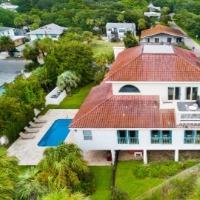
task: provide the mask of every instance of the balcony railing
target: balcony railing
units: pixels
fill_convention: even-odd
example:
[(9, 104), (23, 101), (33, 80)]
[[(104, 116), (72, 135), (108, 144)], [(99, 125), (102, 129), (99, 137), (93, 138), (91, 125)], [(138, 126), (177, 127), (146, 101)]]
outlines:
[(184, 138), (184, 143), (187, 144), (200, 144), (200, 137), (194, 137), (196, 136), (187, 137), (189, 136), (185, 137)]
[(118, 144), (139, 144), (139, 140), (138, 137), (131, 137), (127, 138), (123, 137), (118, 137)]
[(172, 142), (172, 138), (170, 137), (151, 137), (151, 143), (154, 144), (171, 144)]
[(129, 144), (139, 144), (139, 140), (138, 137), (129, 137)]

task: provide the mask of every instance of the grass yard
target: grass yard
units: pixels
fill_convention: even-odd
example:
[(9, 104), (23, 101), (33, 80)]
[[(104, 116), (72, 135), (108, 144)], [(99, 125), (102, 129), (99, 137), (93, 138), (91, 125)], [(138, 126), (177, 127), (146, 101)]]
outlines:
[(89, 84), (81, 88), (78, 88), (74, 90), (71, 96), (67, 96), (60, 104), (61, 105), (48, 105), (41, 113), (41, 115), (43, 115), (50, 109), (76, 109), (80, 108), (81, 105), (90, 91), (93, 86), (95, 86), (94, 82)]
[(95, 177), (96, 185), (96, 192), (91, 196), (91, 200), (110, 200), (111, 190), (111, 166), (93, 166), (95, 167), (91, 167), (91, 171), (92, 171)]
[(96, 56), (102, 53), (109, 54), (113, 53), (113, 46), (123, 46), (123, 43), (121, 42), (111, 42), (102, 40), (94, 39), (91, 45), (91, 46), (93, 50), (94, 55)]
[(135, 178), (133, 174), (133, 170), (132, 170), (135, 164), (139, 162), (135, 161), (124, 161), (118, 163), (116, 175), (116, 186), (121, 190), (128, 193), (131, 198), (131, 199), (135, 199), (135, 198), (153, 187), (158, 185), (164, 181), (164, 179), (158, 178)]

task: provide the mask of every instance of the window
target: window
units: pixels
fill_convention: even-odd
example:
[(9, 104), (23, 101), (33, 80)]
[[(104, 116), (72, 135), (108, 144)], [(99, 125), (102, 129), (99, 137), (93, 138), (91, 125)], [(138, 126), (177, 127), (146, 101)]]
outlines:
[(84, 140), (92, 140), (92, 132), (89, 130), (84, 130), (83, 133)]
[(159, 38), (155, 38), (155, 43), (159, 43)]
[(139, 144), (138, 133), (138, 131), (136, 130), (118, 130), (117, 133), (118, 140), (118, 144)]
[(132, 85), (126, 85), (122, 87), (121, 87), (119, 91), (121, 93), (140, 93), (140, 90), (136, 87)]
[(172, 42), (172, 38), (167, 37), (169, 38), (167, 38), (167, 43), (171, 43)]
[(183, 38), (180, 37), (176, 38), (176, 42), (179, 43), (183, 42), (182, 41), (182, 39)]
[(145, 39), (147, 40), (147, 43), (150, 43), (150, 38)]
[(198, 130), (185, 130), (184, 135), (184, 143), (187, 144), (200, 144), (200, 131)]
[(123, 28), (119, 29), (119, 33), (124, 33), (125, 31), (125, 29), (121, 29)]
[(152, 130), (151, 133), (151, 143), (154, 144), (171, 144), (172, 142), (172, 132), (169, 130)]
[(197, 100), (198, 94), (198, 87), (187, 87), (186, 90), (186, 99), (189, 100)]
[(52, 34), (51, 37), (53, 38), (57, 38), (57, 35), (56, 34)]
[(178, 87), (168, 87), (168, 100), (180, 100), (180, 88)]

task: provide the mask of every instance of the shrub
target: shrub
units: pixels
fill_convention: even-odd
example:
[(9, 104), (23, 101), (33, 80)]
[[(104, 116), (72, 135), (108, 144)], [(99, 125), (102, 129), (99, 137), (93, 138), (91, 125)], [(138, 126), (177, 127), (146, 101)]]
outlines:
[(125, 34), (127, 35), (123, 38), (124, 45), (126, 48), (130, 48), (138, 45), (138, 42), (134, 35), (129, 31)]
[(111, 199), (112, 200), (130, 200), (130, 198), (128, 194), (128, 193), (122, 191), (118, 188), (114, 187), (116, 188), (113, 188), (113, 193)]

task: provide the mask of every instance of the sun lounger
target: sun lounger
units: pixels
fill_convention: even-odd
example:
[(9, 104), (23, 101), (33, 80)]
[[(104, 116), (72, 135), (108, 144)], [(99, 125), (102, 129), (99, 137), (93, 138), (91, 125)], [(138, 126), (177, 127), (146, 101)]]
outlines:
[(38, 118), (34, 118), (36, 124), (37, 123), (46, 123), (48, 121)]
[(29, 133), (25, 133), (21, 132), (19, 134), (22, 139), (31, 139), (35, 137), (35, 134), (31, 133), (33, 134)]
[(32, 122), (29, 122), (31, 128), (40, 128), (44, 125), (37, 123), (35, 123), (31, 121)]
[(29, 133), (35, 133), (39, 132), (39, 129), (35, 128), (30, 128), (26, 127), (24, 128), (26, 132), (27, 131)]

